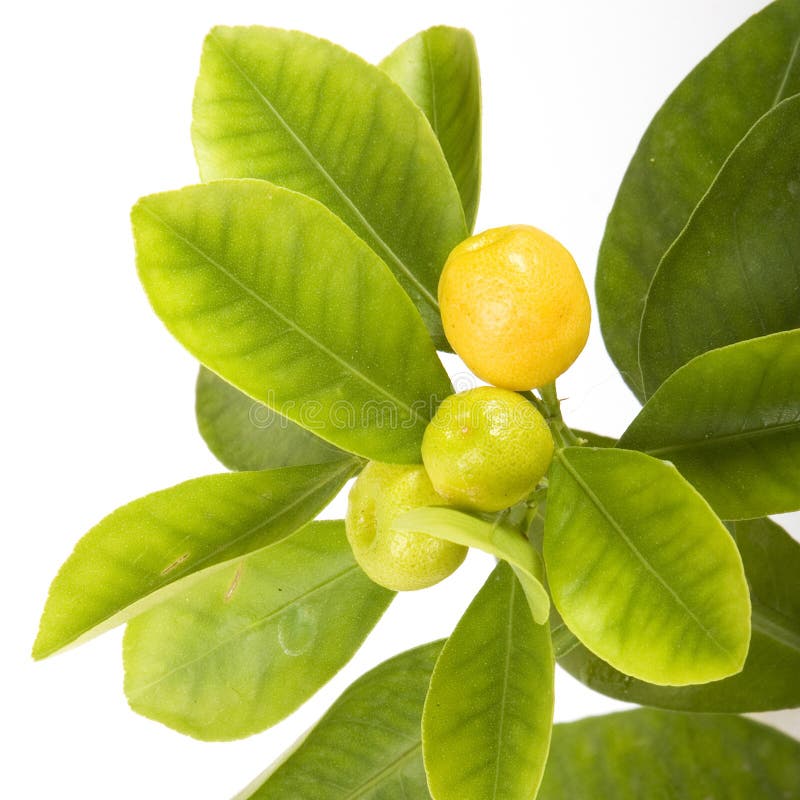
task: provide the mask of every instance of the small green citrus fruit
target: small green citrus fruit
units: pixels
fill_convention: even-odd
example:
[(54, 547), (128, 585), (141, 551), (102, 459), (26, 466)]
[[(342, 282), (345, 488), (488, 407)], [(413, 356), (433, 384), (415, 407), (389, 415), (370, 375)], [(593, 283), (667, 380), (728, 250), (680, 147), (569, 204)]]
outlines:
[(452, 573), (464, 560), (468, 548), (432, 536), (423, 532), (394, 530), (392, 523), (400, 514), (422, 506), (447, 505), (447, 501), (435, 491), (422, 465), (401, 465), (370, 462), (356, 480), (350, 492), (345, 524), (347, 536), (357, 562), (373, 581), (392, 590), (400, 591), (422, 589), (437, 583)]
[(483, 511), (498, 511), (513, 505), (529, 495), (548, 469), (553, 453), (553, 440), (546, 421), (530, 402), (515, 392), (494, 387), (481, 387), (445, 398), (424, 433), (421, 455), (434, 489), (452, 503)]

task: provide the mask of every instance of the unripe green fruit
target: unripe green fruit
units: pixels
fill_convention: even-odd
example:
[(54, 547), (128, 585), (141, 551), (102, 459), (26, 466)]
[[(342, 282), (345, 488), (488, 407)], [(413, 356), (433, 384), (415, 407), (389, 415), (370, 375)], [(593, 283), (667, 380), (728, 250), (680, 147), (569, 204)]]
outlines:
[(431, 536), (427, 533), (396, 530), (392, 525), (394, 519), (404, 512), (423, 506), (446, 505), (446, 500), (436, 493), (423, 467), (416, 465), (399, 465), (370, 462), (356, 480), (350, 492), (347, 514), (345, 519), (346, 533), (357, 562), (373, 581), (392, 590), (400, 591), (422, 589), (437, 583), (452, 573), (464, 560), (468, 548)]
[(445, 398), (424, 433), (421, 455), (434, 489), (453, 504), (488, 512), (502, 510), (526, 498), (534, 489), (549, 467), (554, 448), (552, 436), (545, 420), (532, 404), (515, 392), (494, 387), (481, 387)]

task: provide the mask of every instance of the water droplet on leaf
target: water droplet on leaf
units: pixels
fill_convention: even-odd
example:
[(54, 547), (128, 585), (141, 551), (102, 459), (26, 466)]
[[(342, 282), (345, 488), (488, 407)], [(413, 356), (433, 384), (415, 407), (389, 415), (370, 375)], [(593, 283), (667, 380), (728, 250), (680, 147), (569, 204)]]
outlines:
[(311, 647), (316, 636), (317, 628), (317, 619), (316, 612), (308, 606), (296, 605), (287, 611), (283, 616), (279, 624), (278, 637), (279, 643), (284, 653), (289, 656), (298, 656), (308, 651)]

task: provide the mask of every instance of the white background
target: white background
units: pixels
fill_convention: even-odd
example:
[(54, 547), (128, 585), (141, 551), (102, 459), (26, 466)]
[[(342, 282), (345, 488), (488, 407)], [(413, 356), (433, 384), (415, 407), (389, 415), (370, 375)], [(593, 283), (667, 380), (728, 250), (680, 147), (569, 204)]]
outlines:
[[(48, 584), (80, 535), (107, 513), (132, 498), (219, 469), (195, 431), (192, 409), (195, 365), (150, 311), (135, 276), (127, 211), (140, 195), (197, 182), (189, 135), (192, 90), (203, 36), (213, 24), (260, 24), (297, 28), (332, 39), (375, 62), (418, 30), (440, 23), (469, 27), (477, 39), (484, 79), (484, 180), (478, 228), (523, 221), (548, 230), (571, 248), (590, 284), (604, 222), (626, 165), (646, 124), (671, 89), (719, 40), (763, 4), (755, 0), (478, 2), (281, 2), (139, 0), (131, 3), (8, 3), (2, 13), (2, 227), (3, 468), (2, 695), (3, 762), (0, 795), (18, 798), (226, 798), (251, 780), (315, 719), (357, 675), (397, 651), (448, 633), (491, 566), (490, 559), (473, 554), (459, 574), (432, 590), (400, 597), (350, 666), (298, 713), (272, 730), (239, 743), (211, 744), (193, 741), (130, 712), (123, 697), (119, 630), (38, 665), (28, 658)], [(595, 323), (586, 352), (560, 384), (569, 423), (618, 435), (638, 409), (607, 358)], [(560, 674), (555, 715), (563, 721), (620, 707)], [(800, 735), (800, 711), (768, 716)], [(341, 497), (328, 515), (343, 515)]]

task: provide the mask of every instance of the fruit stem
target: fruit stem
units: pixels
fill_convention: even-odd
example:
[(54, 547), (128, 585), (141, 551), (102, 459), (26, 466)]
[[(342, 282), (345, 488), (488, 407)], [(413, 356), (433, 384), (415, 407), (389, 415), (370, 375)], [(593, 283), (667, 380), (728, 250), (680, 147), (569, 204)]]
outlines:
[(547, 411), (544, 405), (540, 399), (530, 391), (521, 392), (522, 396), (526, 398), (546, 419), (547, 416)]
[(581, 441), (564, 422), (556, 389), (555, 381), (537, 389), (541, 396), (541, 408), (558, 448), (579, 445)]

